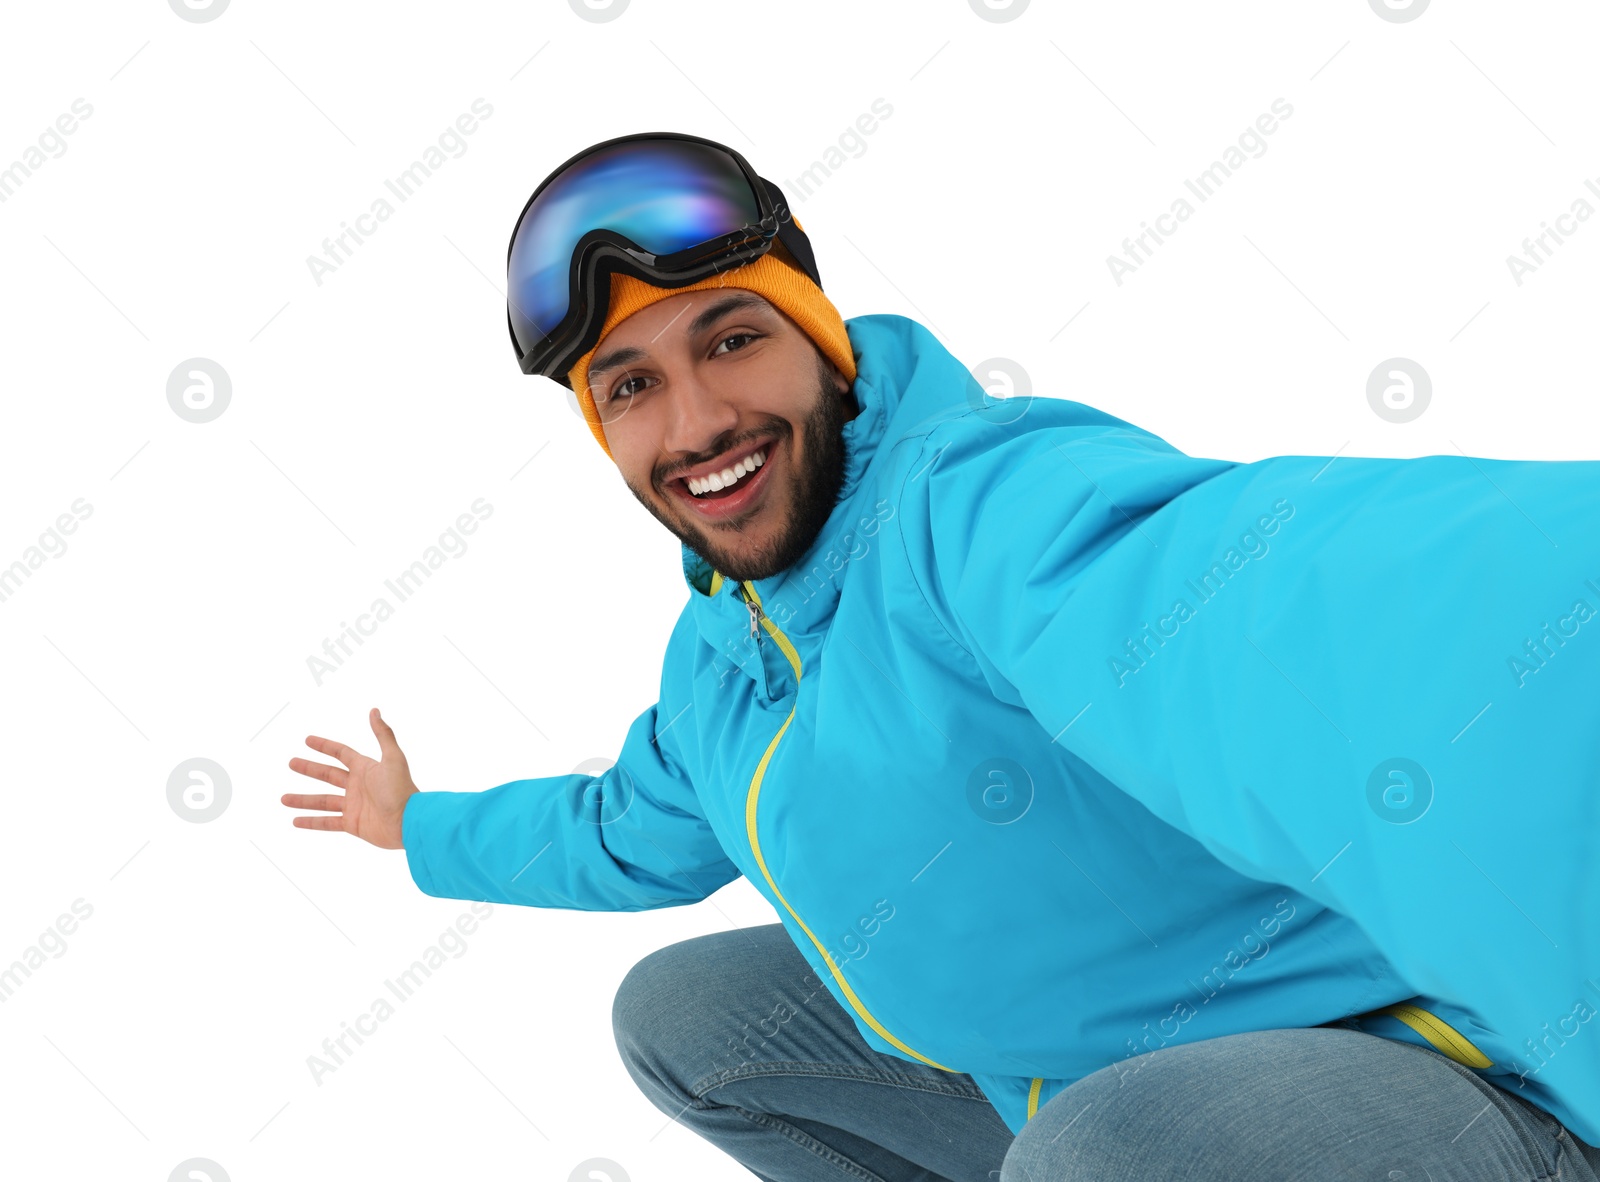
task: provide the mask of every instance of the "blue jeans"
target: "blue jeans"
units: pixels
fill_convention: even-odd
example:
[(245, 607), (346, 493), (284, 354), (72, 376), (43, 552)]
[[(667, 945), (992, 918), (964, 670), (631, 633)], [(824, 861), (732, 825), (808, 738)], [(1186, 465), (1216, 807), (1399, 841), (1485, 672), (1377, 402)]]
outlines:
[(1600, 1150), (1582, 1144), (1550, 1114), (1429, 1049), (1336, 1026), (1251, 1032), (1159, 1049), (1134, 1071), (1107, 1067), (1060, 1091), (1014, 1138), (969, 1076), (941, 1071), (870, 1049), (778, 923), (690, 939), (648, 954), (625, 976), (612, 1009), (617, 1044), (630, 1075), (658, 1108), (732, 1157), (765, 1182), (817, 1182), (847, 1178), (878, 1182), (1053, 1182), (1181, 1179), (1185, 1182), (1276, 1182), (1332, 1178), (1409, 1182), (1545, 1179), (1597, 1182)]

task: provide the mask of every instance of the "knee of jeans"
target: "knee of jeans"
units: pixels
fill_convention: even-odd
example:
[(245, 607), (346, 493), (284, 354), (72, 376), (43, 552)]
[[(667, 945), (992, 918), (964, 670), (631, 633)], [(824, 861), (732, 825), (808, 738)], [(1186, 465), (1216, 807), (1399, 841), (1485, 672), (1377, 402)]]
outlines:
[(990, 1177), (998, 1182), (1042, 1182), (1047, 1179), (1051, 1182), (1103, 1182), (1107, 1179), (1126, 1175), (1105, 1171), (1105, 1161), (1087, 1161), (1080, 1155), (1072, 1155), (1077, 1159), (1069, 1162), (1060, 1154), (1049, 1154), (1037, 1148), (1033, 1149), (1014, 1141), (1008, 1151), (998, 1172), (991, 1172)]
[(669, 1038), (678, 955), (670, 944), (643, 957), (625, 974), (614, 996), (612, 1010), (613, 1035), (620, 1057), (633, 1079), (652, 1099), (675, 1098), (680, 1105), (690, 1099), (684, 1082), (680, 1080), (671, 1060), (672, 1045)]
[(1119, 1175), (1108, 1170), (1109, 1162), (1099, 1155), (1062, 1146), (1038, 1135), (1029, 1138), (1027, 1128), (1011, 1142), (997, 1174), (990, 1173), (999, 1182), (1042, 1182), (1045, 1178), (1052, 1182), (1100, 1182)]
[(1128, 1142), (1160, 1141), (1173, 1103), (1182, 1103), (1183, 1088), (1175, 1085), (1171, 1075), (1158, 1080), (1154, 1074), (1140, 1075), (1143, 1062), (1136, 1060), (1133, 1068), (1126, 1062), (1096, 1071), (1071, 1085), (1053, 1102), (1039, 1110), (1012, 1142), (1002, 1163), (999, 1182), (1099, 1182), (1108, 1178), (1128, 1176)]
[(613, 1034), (619, 1051), (626, 1062), (635, 1057), (639, 1048), (649, 1043), (651, 1035), (651, 1017), (656, 1007), (652, 1003), (652, 995), (658, 995), (655, 964), (664, 950), (658, 950), (649, 954), (633, 965), (620, 982), (613, 1000), (612, 1013)]

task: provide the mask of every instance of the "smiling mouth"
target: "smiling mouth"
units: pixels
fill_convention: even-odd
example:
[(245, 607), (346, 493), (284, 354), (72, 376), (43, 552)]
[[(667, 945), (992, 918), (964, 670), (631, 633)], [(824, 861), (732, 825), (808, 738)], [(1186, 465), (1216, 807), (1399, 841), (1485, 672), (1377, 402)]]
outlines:
[(678, 477), (667, 482), (673, 495), (690, 506), (697, 516), (712, 520), (725, 519), (755, 506), (770, 479), (767, 472), (778, 451), (780, 440), (765, 440), (741, 454), (736, 461), (702, 477)]
[(682, 477), (678, 478), (690, 494), (699, 498), (709, 497), (726, 490), (731, 490), (748, 475), (764, 464), (771, 447), (771, 441), (764, 441), (745, 451), (732, 463), (725, 463), (719, 468), (696, 477)]

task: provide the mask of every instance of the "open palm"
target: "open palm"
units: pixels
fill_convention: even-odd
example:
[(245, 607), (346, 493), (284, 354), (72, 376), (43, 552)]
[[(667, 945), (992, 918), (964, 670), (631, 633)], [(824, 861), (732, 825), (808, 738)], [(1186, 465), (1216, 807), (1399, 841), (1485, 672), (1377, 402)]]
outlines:
[(380, 746), (381, 760), (371, 759), (343, 743), (313, 735), (306, 738), (306, 745), (345, 764), (342, 768), (294, 757), (289, 760), (291, 770), (341, 789), (344, 794), (284, 794), (280, 801), (289, 808), (320, 810), (334, 815), (293, 817), (295, 827), (348, 832), (385, 850), (403, 848), (402, 818), (407, 800), (418, 791), (392, 729), (382, 719), (376, 706), (369, 712), (369, 722)]

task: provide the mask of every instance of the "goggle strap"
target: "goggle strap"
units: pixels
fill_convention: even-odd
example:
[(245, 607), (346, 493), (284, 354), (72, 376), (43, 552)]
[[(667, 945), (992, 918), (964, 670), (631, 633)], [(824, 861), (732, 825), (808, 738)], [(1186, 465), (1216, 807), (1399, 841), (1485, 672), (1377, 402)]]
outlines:
[(808, 238), (794, 223), (793, 216), (781, 191), (776, 185), (764, 178), (759, 178), (766, 188), (769, 198), (775, 207), (783, 211), (779, 226), (778, 239), (821, 290), (822, 285), (814, 253)]

